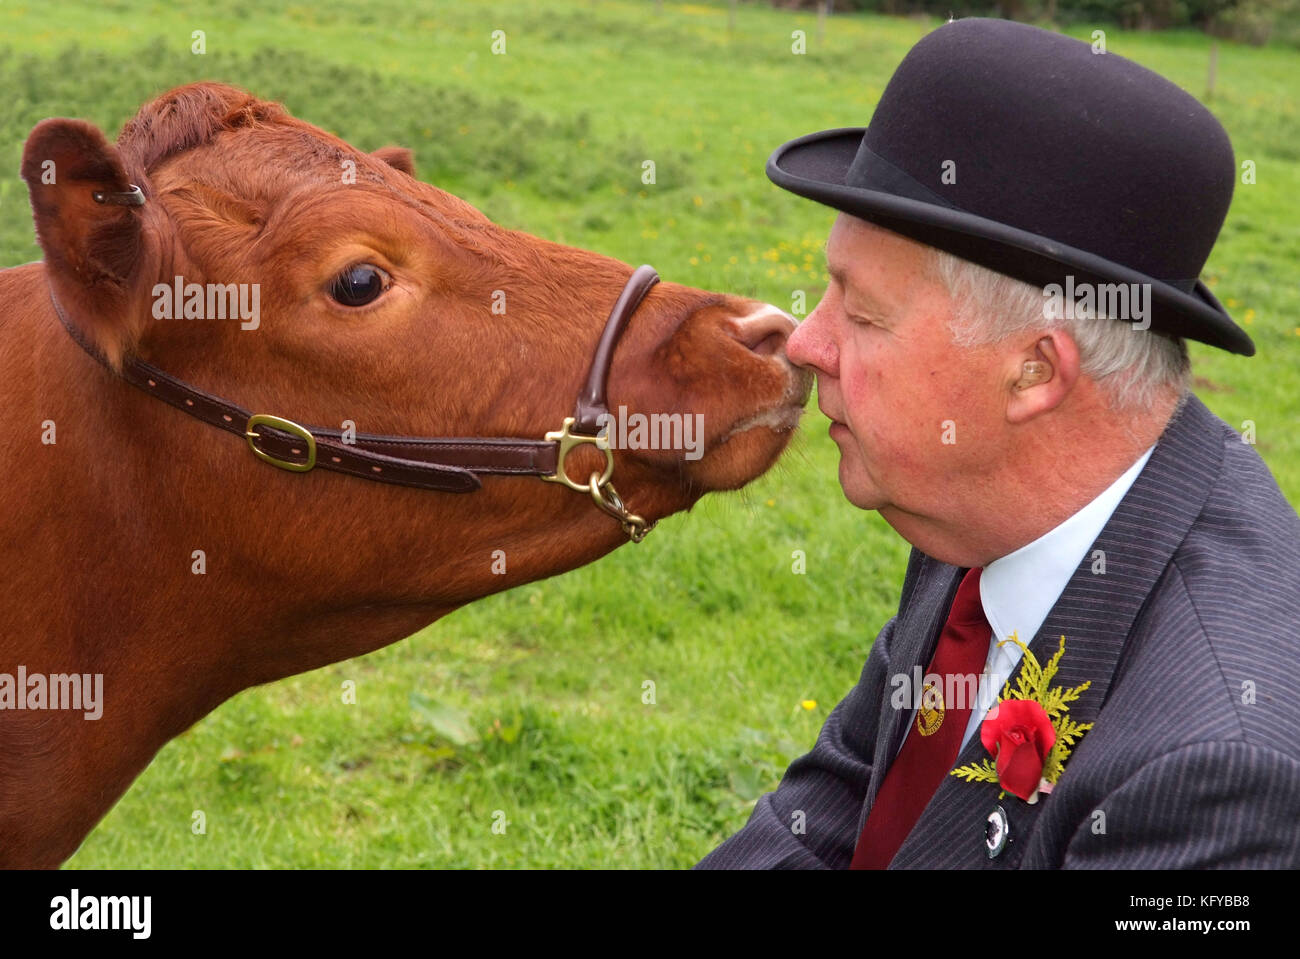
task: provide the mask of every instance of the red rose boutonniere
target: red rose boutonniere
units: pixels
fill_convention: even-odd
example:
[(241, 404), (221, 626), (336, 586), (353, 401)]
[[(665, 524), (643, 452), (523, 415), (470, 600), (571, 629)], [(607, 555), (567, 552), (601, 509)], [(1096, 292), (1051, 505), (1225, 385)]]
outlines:
[(989, 712), (980, 728), (981, 742), (994, 759), (953, 769), (951, 774), (973, 782), (997, 782), (1002, 788), (1004, 797), (1008, 791), (1028, 803), (1037, 803), (1040, 794), (1049, 793), (1064, 770), (1064, 763), (1077, 740), (1094, 724), (1078, 724), (1068, 716), (1068, 704), (1076, 700), (1091, 684), (1086, 682), (1072, 689), (1050, 686), (1065, 650), (1065, 636), (1061, 637), (1060, 648), (1045, 667), (1040, 666), (1035, 656), (1013, 635), (1007, 642), (1015, 642), (1025, 652), (1015, 691), (1008, 682), (998, 702)]
[(1047, 757), (1056, 741), (1056, 734), (1050, 718), (1040, 704), (1032, 700), (1008, 700), (993, 706), (980, 728), (981, 743), (995, 759), (997, 777), (1004, 789), (1024, 800), (1031, 801), (1038, 790)]

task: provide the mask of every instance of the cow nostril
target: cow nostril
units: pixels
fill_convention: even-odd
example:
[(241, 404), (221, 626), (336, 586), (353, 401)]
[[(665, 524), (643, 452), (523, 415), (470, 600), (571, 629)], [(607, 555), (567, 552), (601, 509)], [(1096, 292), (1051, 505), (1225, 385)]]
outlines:
[(787, 334), (774, 332), (765, 337), (756, 345), (752, 347), (753, 352), (757, 354), (766, 356), (777, 355), (782, 349), (787, 338)]
[(773, 306), (764, 304), (752, 313), (735, 319), (734, 324), (733, 336), (750, 350), (759, 355), (770, 356), (779, 354), (790, 334), (796, 327), (795, 321), (784, 312)]

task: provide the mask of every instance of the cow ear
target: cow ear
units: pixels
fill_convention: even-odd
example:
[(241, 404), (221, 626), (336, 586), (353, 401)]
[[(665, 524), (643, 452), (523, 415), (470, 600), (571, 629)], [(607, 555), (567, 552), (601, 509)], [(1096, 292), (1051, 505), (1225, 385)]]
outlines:
[(415, 169), (412, 150), (398, 146), (386, 146), (372, 152), (372, 156), (386, 163), (392, 167), (413, 177), (415, 176)]
[(132, 190), (119, 152), (95, 126), (79, 119), (46, 119), (34, 127), (25, 144), (20, 173), (28, 186), (38, 242), (45, 254), (45, 270), (50, 287), (67, 316), (96, 344), (116, 367), (143, 327), (143, 284), (147, 283), (149, 257), (143, 220), (145, 207), (132, 204)]

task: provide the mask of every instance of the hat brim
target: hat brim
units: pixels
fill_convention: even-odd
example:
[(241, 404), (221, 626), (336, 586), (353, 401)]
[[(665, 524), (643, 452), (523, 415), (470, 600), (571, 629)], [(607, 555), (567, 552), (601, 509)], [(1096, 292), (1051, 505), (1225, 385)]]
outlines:
[(1061, 282), (1066, 274), (1073, 275), (1076, 287), (1082, 283), (1148, 284), (1151, 292), (1151, 330), (1192, 339), (1244, 356), (1255, 355), (1254, 342), (1235, 323), (1207, 286), (1198, 279), (1191, 293), (1117, 263), (1059, 242), (963, 211), (846, 183), (846, 175), (858, 152), (866, 128), (832, 129), (797, 138), (777, 148), (767, 162), (766, 173), (776, 186), (994, 270), (1040, 286)]

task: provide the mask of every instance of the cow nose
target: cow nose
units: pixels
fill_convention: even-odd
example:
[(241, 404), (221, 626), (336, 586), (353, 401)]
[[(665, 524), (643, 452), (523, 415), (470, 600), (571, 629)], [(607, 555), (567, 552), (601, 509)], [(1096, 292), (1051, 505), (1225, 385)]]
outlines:
[(794, 319), (778, 308), (769, 304), (760, 304), (751, 312), (735, 319), (732, 334), (735, 338), (753, 352), (760, 355), (776, 355), (781, 351), (787, 339), (797, 326)]

